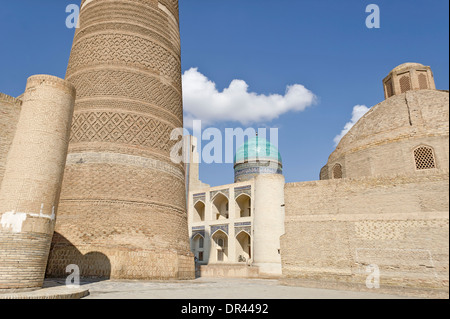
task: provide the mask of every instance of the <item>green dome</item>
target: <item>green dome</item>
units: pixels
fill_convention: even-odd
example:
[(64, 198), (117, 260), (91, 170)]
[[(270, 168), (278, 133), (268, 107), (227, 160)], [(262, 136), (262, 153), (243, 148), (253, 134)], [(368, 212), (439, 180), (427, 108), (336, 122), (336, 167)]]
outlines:
[(237, 151), (235, 158), (235, 164), (250, 161), (260, 160), (276, 161), (281, 164), (282, 162), (281, 154), (279, 153), (278, 149), (267, 140), (263, 138), (259, 137), (251, 138), (240, 147)]

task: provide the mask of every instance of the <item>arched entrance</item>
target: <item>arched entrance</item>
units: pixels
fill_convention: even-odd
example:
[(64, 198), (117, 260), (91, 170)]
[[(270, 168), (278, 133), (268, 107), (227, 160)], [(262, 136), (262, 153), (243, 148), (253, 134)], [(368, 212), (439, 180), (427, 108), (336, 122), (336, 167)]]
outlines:
[(213, 242), (211, 254), (212, 260), (219, 263), (228, 261), (228, 237), (223, 231), (219, 230), (212, 235)]
[(205, 205), (202, 201), (198, 201), (194, 206), (194, 214), (193, 221), (196, 222), (200, 222), (205, 220)]
[(249, 234), (245, 231), (241, 231), (236, 237), (236, 260), (241, 263), (246, 263), (252, 258), (251, 253), (251, 238)]
[(213, 214), (213, 219), (217, 220), (228, 219), (229, 217), (229, 209), (228, 198), (224, 195), (220, 193), (215, 196), (212, 206)]
[(241, 218), (246, 217), (250, 217), (251, 215), (251, 197), (245, 194), (240, 194), (236, 199), (236, 210), (237, 216)]
[(192, 250), (198, 262), (202, 262), (205, 260), (204, 251), (205, 241), (203, 236), (199, 234), (195, 235), (192, 241), (193, 245)]

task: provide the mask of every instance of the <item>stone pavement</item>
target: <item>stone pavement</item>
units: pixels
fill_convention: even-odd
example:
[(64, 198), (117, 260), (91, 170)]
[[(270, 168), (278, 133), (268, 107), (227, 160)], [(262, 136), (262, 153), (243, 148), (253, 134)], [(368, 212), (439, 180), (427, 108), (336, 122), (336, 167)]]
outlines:
[[(123, 281), (119, 280), (93, 281), (81, 281), (81, 288), (85, 289), (89, 289), (90, 294), (84, 299), (401, 299), (410, 297), (391, 294), (383, 294), (379, 293), (337, 290), (317, 288), (308, 288), (282, 285), (278, 280), (260, 279), (203, 278), (195, 279), (197, 280), (183, 281)], [(46, 280), (47, 286), (64, 284), (64, 280)]]
[(14, 292), (10, 293), (0, 292), (0, 300), (9, 299), (78, 299), (88, 296), (89, 292), (87, 288), (82, 286), (78, 288), (69, 288), (65, 286), (56, 286), (54, 287), (49, 287), (32, 291), (22, 292)]

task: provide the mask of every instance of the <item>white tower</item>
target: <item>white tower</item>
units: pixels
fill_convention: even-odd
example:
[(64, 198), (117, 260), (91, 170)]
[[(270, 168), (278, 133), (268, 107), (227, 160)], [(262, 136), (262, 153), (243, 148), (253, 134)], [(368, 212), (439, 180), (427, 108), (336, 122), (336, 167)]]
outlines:
[(255, 207), (254, 226), (254, 245), (253, 264), (259, 268), (259, 274), (262, 276), (278, 276), (282, 275), (280, 244), (280, 238), (285, 232), (284, 221), (285, 221), (284, 198), (284, 193), (285, 179), (283, 175), (277, 174), (272, 174), (268, 175), (260, 175), (255, 177), (255, 198), (254, 203)]

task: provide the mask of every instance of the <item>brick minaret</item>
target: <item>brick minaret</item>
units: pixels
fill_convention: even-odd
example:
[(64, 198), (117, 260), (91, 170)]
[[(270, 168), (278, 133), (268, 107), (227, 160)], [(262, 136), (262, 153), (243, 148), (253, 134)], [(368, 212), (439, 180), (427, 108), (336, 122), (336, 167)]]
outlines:
[(194, 263), (189, 247), (185, 197), (185, 177), (183, 165), (173, 163), (170, 158), (171, 147), (175, 142), (170, 140), (171, 130), (183, 126), (178, 0), (82, 0), (80, 15), (80, 28), (76, 31), (66, 77), (77, 88), (77, 94), (66, 168), (63, 183), (58, 217), (47, 272), (48, 276), (63, 276), (68, 264), (78, 264), (82, 275), (129, 279), (185, 279), (194, 277)]

